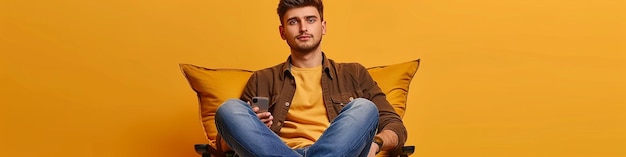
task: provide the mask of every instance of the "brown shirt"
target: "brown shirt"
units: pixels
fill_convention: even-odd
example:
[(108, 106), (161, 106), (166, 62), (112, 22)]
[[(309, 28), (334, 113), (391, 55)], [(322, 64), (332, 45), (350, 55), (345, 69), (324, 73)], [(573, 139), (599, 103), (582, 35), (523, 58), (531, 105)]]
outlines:
[[(338, 63), (324, 56), (322, 66), (323, 74), (321, 80), (323, 101), (326, 107), (328, 117), (331, 122), (336, 118), (345, 105), (353, 99), (360, 98), (365, 98), (372, 101), (378, 107), (379, 113), (379, 121), (378, 128), (379, 132), (383, 130), (390, 130), (395, 132), (398, 136), (398, 141), (397, 148), (402, 147), (407, 139), (407, 132), (399, 115), (395, 113), (393, 108), (386, 99), (386, 95), (381, 90), (370, 76), (365, 67), (357, 63)], [(247, 103), (254, 96), (267, 97), (270, 99), (270, 106), (269, 110), (274, 117), (272, 126), (269, 128), (278, 134), (287, 116), (295, 91), (296, 86), (294, 78), (291, 74), (290, 69), (290, 57), (287, 62), (268, 68), (254, 72), (248, 82), (240, 99)]]

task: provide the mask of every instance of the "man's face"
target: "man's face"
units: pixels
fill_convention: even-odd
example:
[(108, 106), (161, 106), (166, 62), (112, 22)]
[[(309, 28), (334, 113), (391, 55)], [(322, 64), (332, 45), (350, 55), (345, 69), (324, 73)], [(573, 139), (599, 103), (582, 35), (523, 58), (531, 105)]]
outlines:
[(322, 20), (318, 11), (315, 7), (311, 6), (306, 6), (308, 7), (295, 8), (288, 10), (285, 14), (282, 20), (282, 24), (279, 28), (280, 33), (283, 40), (286, 40), (291, 49), (300, 52), (309, 52), (318, 49), (321, 42), (322, 37), (326, 32), (325, 21)]

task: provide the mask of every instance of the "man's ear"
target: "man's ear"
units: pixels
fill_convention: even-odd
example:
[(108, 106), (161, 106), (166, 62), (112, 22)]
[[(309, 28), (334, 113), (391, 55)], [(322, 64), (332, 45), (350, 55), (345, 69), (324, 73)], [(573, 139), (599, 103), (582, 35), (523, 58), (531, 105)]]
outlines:
[(326, 33), (326, 21), (324, 21), (326, 20), (322, 21), (321, 25), (322, 23), (322, 35), (325, 35)]
[(280, 35), (283, 40), (286, 40), (286, 35), (285, 37), (284, 29), (283, 25), (279, 25), (279, 31)]

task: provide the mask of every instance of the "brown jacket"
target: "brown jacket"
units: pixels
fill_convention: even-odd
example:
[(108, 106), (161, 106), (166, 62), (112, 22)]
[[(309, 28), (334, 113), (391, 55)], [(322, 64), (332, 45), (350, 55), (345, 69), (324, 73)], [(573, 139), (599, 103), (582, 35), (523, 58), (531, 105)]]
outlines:
[[(323, 96), (323, 100), (326, 107), (328, 117), (330, 121), (334, 120), (345, 105), (353, 99), (360, 98), (365, 98), (375, 103), (379, 111), (379, 117), (378, 131), (390, 130), (395, 132), (398, 136), (398, 141), (397, 148), (402, 147), (407, 139), (407, 132), (399, 115), (395, 113), (393, 108), (386, 99), (386, 95), (381, 90), (370, 76), (365, 67), (357, 63), (337, 63), (331, 59), (327, 59), (324, 54), (322, 66), (323, 74), (321, 81)], [(250, 101), (252, 97), (258, 96), (263, 97), (268, 97), (270, 101), (270, 106), (269, 110), (274, 117), (272, 126), (269, 128), (278, 134), (287, 116), (295, 91), (295, 81), (290, 71), (290, 56), (286, 62), (275, 66), (254, 72), (248, 82), (240, 99), (246, 102)]]

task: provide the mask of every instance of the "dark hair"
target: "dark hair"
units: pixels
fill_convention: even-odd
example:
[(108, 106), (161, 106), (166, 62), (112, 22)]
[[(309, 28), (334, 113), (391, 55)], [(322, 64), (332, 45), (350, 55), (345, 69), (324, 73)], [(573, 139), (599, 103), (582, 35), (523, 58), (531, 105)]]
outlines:
[(309, 6), (311, 6), (315, 7), (318, 11), (320, 15), (321, 20), (323, 20), (323, 7), (322, 0), (280, 0), (277, 10), (281, 24), (283, 23), (283, 19), (285, 14), (289, 9), (298, 8)]

